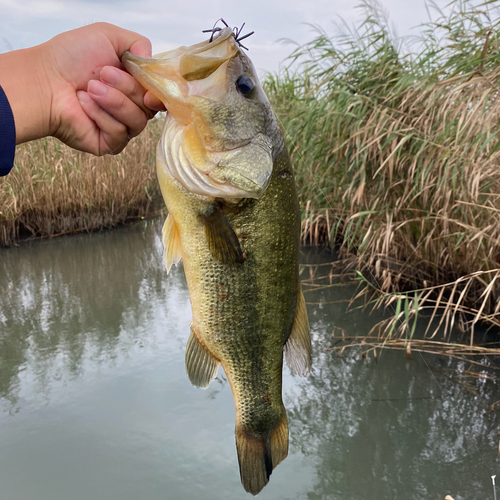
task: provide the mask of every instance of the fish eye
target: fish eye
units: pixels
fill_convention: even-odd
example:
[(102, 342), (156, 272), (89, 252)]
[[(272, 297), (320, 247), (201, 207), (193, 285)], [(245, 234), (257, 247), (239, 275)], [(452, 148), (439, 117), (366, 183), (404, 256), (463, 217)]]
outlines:
[(254, 88), (254, 84), (253, 80), (249, 77), (245, 75), (241, 75), (236, 81), (236, 86), (238, 90), (242, 95), (247, 96), (251, 93)]

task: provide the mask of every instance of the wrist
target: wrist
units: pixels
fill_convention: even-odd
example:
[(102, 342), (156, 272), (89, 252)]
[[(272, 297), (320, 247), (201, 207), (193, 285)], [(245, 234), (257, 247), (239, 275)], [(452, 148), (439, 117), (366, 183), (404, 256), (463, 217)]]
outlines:
[(42, 44), (28, 49), (24, 49), (8, 52), (0, 55), (0, 83), (9, 101), (14, 117), (16, 132), (16, 144), (50, 135), (50, 127), (52, 94), (48, 76), (45, 70)]

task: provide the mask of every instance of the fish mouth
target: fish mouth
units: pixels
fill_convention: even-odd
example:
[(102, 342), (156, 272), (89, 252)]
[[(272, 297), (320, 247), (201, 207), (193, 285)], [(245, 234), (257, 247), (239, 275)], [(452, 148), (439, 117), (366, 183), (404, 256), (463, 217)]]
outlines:
[(127, 52), (122, 56), (122, 62), (128, 71), (148, 90), (163, 102), (168, 111), (181, 123), (187, 123), (190, 115), (188, 97), (195, 95), (204, 95), (217, 100), (223, 97), (226, 87), (226, 74), (225, 70), (229, 61), (236, 56), (240, 49), (231, 28), (225, 28), (216, 33), (211, 42), (208, 40), (188, 47), (184, 46), (174, 50), (161, 53), (154, 56), (150, 59), (143, 58)]
[(159, 54), (150, 59), (145, 59), (126, 52), (122, 58), (123, 65), (141, 84), (163, 102), (169, 114), (158, 148), (162, 167), (184, 187), (188, 192), (210, 197), (233, 198), (260, 198), (269, 184), (273, 166), (271, 141), (256, 125), (253, 129), (245, 124), (234, 134), (234, 126), (246, 121), (247, 115), (238, 121), (233, 114), (223, 112), (229, 108), (239, 111), (238, 104), (228, 98), (232, 92), (236, 92), (233, 73), (251, 65), (242, 52), (232, 28), (225, 28), (215, 33), (211, 39), (189, 47), (183, 47)]

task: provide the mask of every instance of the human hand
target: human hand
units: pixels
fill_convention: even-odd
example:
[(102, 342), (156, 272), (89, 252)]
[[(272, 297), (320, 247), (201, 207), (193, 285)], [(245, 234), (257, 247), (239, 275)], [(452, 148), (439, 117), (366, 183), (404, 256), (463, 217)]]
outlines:
[(120, 58), (125, 51), (129, 50), (133, 53), (147, 57), (151, 57), (151, 44), (149, 40), (134, 32), (122, 29), (106, 23), (98, 23), (58, 35), (47, 42), (54, 69), (60, 78), (52, 107), (52, 114), (60, 119), (52, 124), (55, 130), (51, 133), (74, 148), (100, 155), (120, 152), (127, 144), (129, 139), (140, 133), (155, 113), (144, 104), (145, 99), (152, 108), (163, 109), (161, 102), (151, 95), (145, 96), (146, 92), (134, 78), (122, 69)]
[(105, 23), (97, 23), (58, 35), (45, 43), (29, 49), (8, 52), (0, 55), (0, 82), (9, 99), (15, 118), (17, 143), (50, 135), (57, 137), (71, 147), (98, 155), (117, 153), (125, 147), (129, 139), (140, 133), (156, 110), (164, 109), (160, 101), (145, 91), (132, 76), (125, 71), (120, 61), (121, 55), (128, 50), (144, 57), (151, 56), (151, 45), (148, 39), (136, 33)]

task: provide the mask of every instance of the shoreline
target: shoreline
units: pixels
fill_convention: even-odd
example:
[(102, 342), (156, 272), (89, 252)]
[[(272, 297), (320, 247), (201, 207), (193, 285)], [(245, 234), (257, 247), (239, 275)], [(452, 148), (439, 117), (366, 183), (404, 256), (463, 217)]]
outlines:
[(124, 151), (118, 155), (98, 157), (75, 151), (53, 138), (46, 138), (17, 146), (15, 164), (11, 173), (0, 179), (0, 246), (9, 246), (27, 238), (44, 238), (62, 234), (101, 230), (158, 213), (161, 197), (155, 171), (155, 151), (163, 120), (152, 120), (141, 135), (133, 139)]

